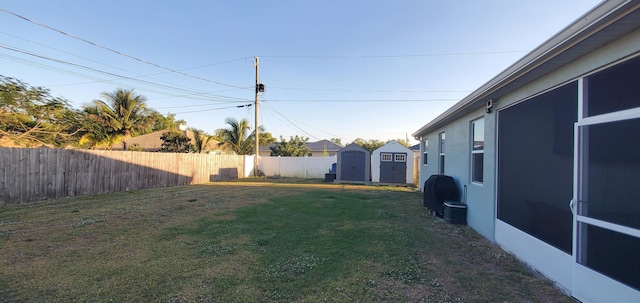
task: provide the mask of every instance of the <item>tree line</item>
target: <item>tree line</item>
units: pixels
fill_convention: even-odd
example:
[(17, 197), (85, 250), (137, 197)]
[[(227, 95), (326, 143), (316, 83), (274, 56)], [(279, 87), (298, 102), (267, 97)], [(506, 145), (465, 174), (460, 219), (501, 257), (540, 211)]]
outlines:
[[(226, 121), (230, 128), (216, 130), (212, 136), (201, 130), (190, 128), (195, 142), (177, 130), (180, 124), (186, 124), (185, 120), (176, 120), (175, 114), (164, 115), (148, 107), (146, 97), (135, 93), (134, 89), (119, 89), (101, 94), (101, 98), (83, 106), (79, 109), (73, 108), (67, 99), (52, 96), (49, 90), (43, 87), (35, 87), (17, 79), (0, 75), (0, 146), (35, 147), (39, 146), (68, 147), (87, 149), (112, 149), (116, 143), (122, 144), (122, 150), (135, 150), (136, 146), (126, 146), (127, 139), (133, 137), (163, 130), (161, 152), (206, 152), (212, 140), (216, 141), (219, 149), (230, 153), (243, 154), (251, 154), (254, 149), (255, 135), (246, 119), (239, 121), (229, 117)], [(268, 144), (276, 140), (261, 127), (260, 132), (260, 141)]]
[[(33, 147), (38, 146), (69, 147), (87, 149), (112, 149), (116, 143), (122, 144), (122, 150), (135, 150), (136, 146), (126, 146), (127, 139), (133, 137), (159, 131), (165, 131), (160, 139), (164, 141), (159, 151), (168, 152), (207, 152), (212, 146), (211, 141), (215, 140), (216, 149), (229, 153), (247, 155), (255, 153), (255, 133), (247, 119), (237, 120), (231, 117), (224, 120), (229, 127), (216, 130), (210, 135), (199, 129), (189, 128), (193, 135), (193, 140), (178, 130), (178, 125), (187, 123), (183, 120), (176, 120), (175, 114), (163, 115), (147, 106), (147, 100), (144, 96), (136, 94), (133, 89), (119, 89), (101, 94), (101, 98), (83, 106), (79, 109), (73, 108), (67, 99), (52, 96), (48, 89), (41, 87), (34, 87), (17, 79), (0, 75), (0, 146), (12, 146)], [(272, 156), (307, 156), (310, 152), (307, 146), (308, 137), (291, 136), (289, 142), (281, 136), (279, 142), (270, 147)], [(378, 140), (365, 140), (358, 138), (352, 142), (372, 151), (386, 143)], [(263, 147), (276, 142), (275, 138), (261, 126), (259, 126), (259, 141)], [(341, 145), (340, 139), (332, 138), (331, 141)], [(409, 146), (405, 140), (398, 140), (402, 144)]]

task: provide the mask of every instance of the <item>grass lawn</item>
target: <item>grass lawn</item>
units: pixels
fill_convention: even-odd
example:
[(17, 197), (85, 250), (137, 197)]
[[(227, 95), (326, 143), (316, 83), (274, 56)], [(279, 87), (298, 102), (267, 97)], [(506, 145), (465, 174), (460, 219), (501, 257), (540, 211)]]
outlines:
[(575, 302), (546, 281), (538, 278), (518, 261), (465, 226), (451, 225), (427, 215), (422, 206), (422, 194), (406, 188), (324, 184), (319, 181), (247, 179), (235, 181), (54, 200), (26, 205), (0, 206), (0, 302), (368, 302)]

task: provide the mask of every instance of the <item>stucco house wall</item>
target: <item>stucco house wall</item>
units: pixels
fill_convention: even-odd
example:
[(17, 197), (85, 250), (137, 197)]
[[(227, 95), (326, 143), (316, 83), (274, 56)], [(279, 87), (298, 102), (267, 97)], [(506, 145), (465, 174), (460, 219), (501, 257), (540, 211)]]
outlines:
[[(439, 173), (439, 135), (444, 132), (446, 136), (445, 145), (445, 174), (453, 177), (460, 192), (461, 199), (465, 198), (463, 194), (464, 187), (467, 187), (466, 201), (467, 207), (467, 224), (489, 240), (494, 241), (495, 193), (495, 183), (493, 166), (495, 166), (495, 136), (492, 130), (495, 124), (495, 114), (486, 114), (484, 108), (480, 108), (469, 114), (426, 135), (423, 139), (428, 139), (429, 144), (427, 148), (428, 164), (421, 163), (420, 184), (421, 191), (426, 180), (432, 175)], [(471, 182), (471, 137), (470, 126), (472, 121), (484, 117), (485, 122), (485, 137), (484, 180), (482, 184)], [(424, 142), (421, 151), (424, 156)]]
[[(576, 88), (579, 103), (584, 78), (598, 71), (608, 68), (626, 60), (640, 56), (640, 24), (637, 17), (627, 18), (627, 22), (611, 23), (595, 28), (584, 37), (587, 42), (574, 37), (581, 35), (582, 27), (601, 18), (622, 18), (629, 13), (637, 15), (640, 9), (640, 1), (605, 1), (593, 10), (531, 53), (416, 132), (413, 136), (421, 141), (421, 154), (427, 154), (427, 164), (419, 163), (421, 171), (419, 183), (421, 190), (425, 181), (432, 175), (439, 173), (439, 136), (443, 131), (446, 135), (445, 146), (445, 174), (453, 177), (460, 190), (467, 188), (467, 217), (468, 225), (485, 237), (496, 243), (551, 279), (560, 287), (584, 302), (603, 302), (612, 299), (611, 295), (623, 293), (632, 295), (615, 298), (621, 302), (637, 302), (640, 292), (616, 286), (603, 289), (599, 282), (587, 287), (577, 288), (576, 282), (583, 278), (576, 271), (577, 258), (574, 238), (574, 252), (565, 252), (497, 218), (498, 188), (499, 134), (500, 114), (512, 107), (569, 84)], [(471, 135), (471, 121), (484, 117), (484, 171), (482, 184), (471, 182), (471, 150), (473, 142)], [(541, 173), (548, 176), (550, 183), (554, 183), (554, 169), (573, 170), (573, 156), (555, 159), (552, 164), (539, 167)], [(539, 64), (532, 64), (532, 70), (526, 70), (527, 65), (546, 55), (550, 56), (550, 60)], [(552, 133), (551, 126), (540, 123), (539, 132)], [(539, 142), (541, 149), (551, 149), (554, 141)], [(523, 182), (519, 190), (526, 191), (537, 190), (530, 188)], [(492, 100), (493, 107), (487, 113), (486, 106), (488, 100)], [(613, 17), (607, 13), (618, 14), (617, 7), (623, 7), (619, 16)], [(570, 197), (566, 202), (566, 209), (569, 209)], [(574, 214), (574, 237), (576, 231)], [(606, 28), (614, 23), (614, 28)]]

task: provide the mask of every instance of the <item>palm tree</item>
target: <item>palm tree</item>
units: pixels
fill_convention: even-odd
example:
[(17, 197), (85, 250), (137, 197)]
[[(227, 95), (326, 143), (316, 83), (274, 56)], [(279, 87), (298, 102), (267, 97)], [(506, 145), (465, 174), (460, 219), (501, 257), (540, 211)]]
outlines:
[(250, 142), (249, 137), (247, 134), (251, 129), (248, 119), (242, 119), (240, 122), (233, 118), (228, 118), (224, 121), (229, 125), (229, 128), (216, 130), (215, 135), (220, 141), (219, 145), (225, 150), (229, 150), (239, 155), (247, 155), (251, 154), (254, 146), (253, 142)]
[(197, 129), (192, 129), (192, 131), (194, 135), (194, 148), (195, 152), (199, 153), (203, 153), (207, 151), (209, 142), (209, 141), (213, 138), (203, 133), (205, 132), (202, 131)]
[(88, 148), (93, 148), (103, 146), (108, 150), (112, 149), (115, 142), (121, 138), (107, 123), (101, 115), (96, 104), (83, 106), (83, 112), (87, 118), (84, 123), (83, 128), (87, 131), (80, 140), (79, 145)]
[[(238, 122), (235, 118), (228, 118), (224, 121), (231, 127), (224, 129), (217, 129), (214, 133), (214, 139), (220, 141), (219, 145), (222, 150), (230, 151), (240, 155), (250, 155), (255, 153), (255, 131), (251, 131), (250, 123), (246, 118)], [(263, 126), (259, 126), (260, 144), (262, 147), (276, 141), (270, 133), (266, 132)]]
[[(92, 106), (85, 107), (85, 112), (89, 113), (90, 117), (104, 126), (112, 136), (127, 138), (132, 136), (145, 129), (145, 128), (150, 121), (149, 116), (150, 111), (147, 109), (145, 97), (134, 93), (133, 89), (128, 90), (124, 89), (118, 89), (110, 94), (106, 92), (102, 94), (104, 100), (94, 100)], [(126, 149), (126, 144), (123, 140), (123, 149)]]

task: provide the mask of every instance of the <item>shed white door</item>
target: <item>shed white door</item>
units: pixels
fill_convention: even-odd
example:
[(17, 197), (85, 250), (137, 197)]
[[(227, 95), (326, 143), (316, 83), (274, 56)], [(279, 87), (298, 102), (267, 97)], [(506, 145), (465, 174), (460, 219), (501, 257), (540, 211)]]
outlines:
[(574, 214), (574, 297), (586, 302), (640, 302), (640, 107), (582, 119), (576, 125), (576, 155), (574, 199), (571, 204)]

